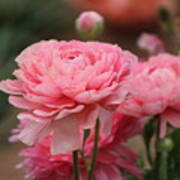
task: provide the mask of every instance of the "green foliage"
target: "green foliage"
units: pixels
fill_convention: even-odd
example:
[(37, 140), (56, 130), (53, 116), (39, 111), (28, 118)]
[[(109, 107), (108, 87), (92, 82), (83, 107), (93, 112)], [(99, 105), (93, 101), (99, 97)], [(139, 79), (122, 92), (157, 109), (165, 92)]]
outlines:
[(170, 152), (168, 160), (168, 167), (169, 179), (174, 180), (180, 180), (180, 129), (176, 129), (171, 135), (171, 137), (174, 143), (174, 149)]
[[(180, 180), (180, 129), (176, 129), (167, 139), (172, 141), (174, 145), (173, 144), (173, 149), (169, 152), (166, 151), (168, 157), (167, 160), (167, 166), (168, 180)], [(153, 180), (154, 178), (154, 173), (155, 173), (157, 169), (156, 170), (155, 162), (153, 162), (153, 164), (152, 168), (148, 170), (144, 170), (144, 178), (140, 180)], [(132, 177), (127, 180), (135, 180), (137, 179)]]
[(58, 38), (59, 33), (66, 34), (67, 29), (72, 29), (73, 23), (73, 16), (69, 16), (69, 9), (65, 5), (62, 0), (52, 0), (54, 1), (42, 0), (35, 1), (27, 0), (0, 0), (0, 38), (1, 42), (0, 47), (1, 58), (5, 61), (10, 58), (15, 56), (24, 48), (28, 45), (34, 42), (42, 39), (53, 38)]
[[(163, 180), (164, 178), (170, 180), (180, 180), (180, 129), (173, 129), (173, 132), (167, 137), (163, 139), (159, 139), (159, 143), (161, 144), (155, 148), (158, 148), (157, 156), (158, 157), (154, 159), (149, 158), (151, 162), (151, 168), (146, 168), (143, 162), (144, 160), (141, 159), (140, 167), (142, 170), (144, 175), (142, 176), (144, 177), (139, 180), (156, 180), (157, 177), (158, 179), (159, 180)], [(157, 130), (157, 128), (154, 124), (153, 121), (155, 117), (149, 120), (145, 127), (143, 138), (144, 136), (144, 138), (147, 149), (147, 155), (149, 152), (148, 148), (150, 148), (150, 143), (151, 139)], [(129, 175), (127, 177), (128, 180), (138, 180), (137, 178)], [(167, 172), (166, 177), (162, 176), (157, 176), (157, 175), (160, 171), (160, 167), (162, 170), (160, 174), (162, 175)], [(160, 164), (157, 164), (157, 159), (158, 158), (160, 158)], [(162, 163), (164, 163), (165, 167), (166, 168), (163, 168)], [(165, 157), (161, 155), (165, 154)]]
[(151, 170), (144, 170), (144, 174), (142, 178), (140, 179), (130, 175), (126, 178), (129, 180), (154, 180), (153, 173), (153, 171)]

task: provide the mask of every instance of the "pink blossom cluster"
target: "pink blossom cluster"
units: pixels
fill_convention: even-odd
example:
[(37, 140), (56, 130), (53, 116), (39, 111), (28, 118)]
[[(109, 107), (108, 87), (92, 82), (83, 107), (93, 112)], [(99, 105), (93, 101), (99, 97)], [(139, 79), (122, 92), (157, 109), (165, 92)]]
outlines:
[[(165, 137), (167, 124), (168, 123), (175, 127), (180, 127), (179, 113), (180, 107), (180, 57), (167, 54), (160, 54), (152, 57), (146, 62), (138, 62), (137, 56), (114, 45), (99, 42), (61, 41), (51, 40), (37, 43), (24, 50), (16, 59), (19, 68), (13, 73), (17, 80), (5, 80), (0, 83), (0, 89), (10, 94), (9, 101), (12, 105), (26, 110), (18, 115), (20, 123), (17, 129), (13, 130), (13, 136), (9, 139), (12, 141), (20, 140), (27, 144), (33, 146), (23, 150), (20, 154), (26, 158), (20, 166), (25, 166), (28, 168), (27, 179), (50, 180), (72, 180), (72, 151), (82, 148), (83, 140), (83, 134), (85, 129), (90, 129), (91, 133), (86, 140), (84, 151), (87, 160), (91, 160), (94, 137), (94, 130), (96, 119), (100, 118), (100, 130), (99, 149), (97, 157), (97, 161), (94, 173), (94, 179), (111, 180), (124, 180), (123, 172), (127, 172), (139, 177), (141, 173), (136, 165), (137, 155), (123, 144), (130, 138), (142, 133), (144, 125), (150, 117), (158, 115), (160, 124), (160, 136)], [(86, 178), (86, 164), (80, 155), (79, 161), (82, 180)]]
[[(137, 155), (123, 144), (128, 138), (132, 137), (137, 134), (141, 133), (143, 129), (144, 119), (138, 120), (131, 117), (123, 116), (120, 114), (116, 113), (113, 119), (112, 131), (110, 135), (104, 136), (101, 134), (99, 142), (99, 149), (97, 157), (96, 167), (94, 173), (94, 180), (100, 180), (98, 179), (106, 180), (125, 180), (123, 173), (120, 169), (124, 169), (124, 173), (129, 173), (137, 177), (141, 177), (141, 172), (137, 166), (136, 162), (137, 158)], [(56, 155), (51, 155), (50, 150), (50, 143), (53, 137), (49, 136), (42, 141), (38, 143), (32, 147), (26, 148), (20, 152), (20, 155), (26, 159), (16, 167), (19, 168), (26, 167), (26, 179), (32, 180), (36, 179), (41, 180), (73, 180), (73, 172), (72, 153), (68, 153)], [(93, 139), (94, 135), (92, 132), (87, 139), (85, 146), (85, 151), (86, 162), (91, 160), (92, 153)], [(86, 165), (83, 158), (80, 155), (79, 158), (81, 180), (86, 180), (87, 174), (86, 169)]]

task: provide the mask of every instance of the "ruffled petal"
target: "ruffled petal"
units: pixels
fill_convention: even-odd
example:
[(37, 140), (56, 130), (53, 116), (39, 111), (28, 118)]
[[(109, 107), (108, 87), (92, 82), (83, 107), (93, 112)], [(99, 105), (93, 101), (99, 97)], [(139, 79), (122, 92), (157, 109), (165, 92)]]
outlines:
[(9, 99), (9, 103), (15, 106), (15, 107), (25, 109), (29, 109), (27, 110), (33, 109), (38, 107), (38, 104), (35, 104), (29, 101), (22, 97), (12, 96), (10, 96)]
[(53, 137), (52, 141), (51, 150), (52, 155), (67, 153), (72, 152), (75, 150), (79, 149), (81, 147), (81, 143), (79, 126), (79, 122), (77, 118), (75, 116), (71, 115), (72, 116), (69, 116), (60, 120), (54, 122), (53, 127)]
[(99, 118), (103, 129), (103, 133), (106, 133), (104, 134), (109, 135), (111, 133), (112, 125), (113, 113), (103, 108), (101, 108), (100, 111)]
[(76, 96), (74, 98), (76, 101), (81, 103), (88, 104), (94, 103), (98, 101), (103, 99), (104, 98), (108, 97), (113, 92), (117, 86), (117, 83), (114, 83), (113, 85), (109, 87), (102, 90), (97, 90), (99, 91), (92, 89), (94, 90), (83, 91), (85, 92), (80, 93)]
[(24, 93), (22, 86), (22, 85), (21, 81), (17, 80), (4, 80), (6, 81), (1, 81), (0, 86), (0, 90), (7, 93), (11, 94), (20, 95)]
[(121, 104), (120, 105), (117, 109), (117, 112), (124, 114), (126, 114), (130, 116), (139, 117), (143, 115), (144, 115), (142, 111), (142, 107), (141, 106), (137, 101), (133, 99), (130, 99), (126, 101)]
[(84, 109), (84, 105), (79, 105), (74, 108), (70, 109), (65, 109), (59, 112), (59, 113), (55, 118), (55, 120), (58, 120), (63, 118), (71, 114), (78, 113)]
[(32, 145), (42, 140), (47, 136), (49, 135), (52, 129), (52, 123), (51, 121), (47, 121), (41, 122), (33, 121), (29, 123), (22, 131), (19, 135), (19, 139), (24, 143), (28, 145)]
[(161, 119), (161, 120), (169, 123), (173, 126), (177, 128), (180, 128), (180, 112), (178, 111), (172, 110), (170, 109), (166, 111), (162, 114)]
[(126, 88), (124, 87), (119, 87), (113, 94), (103, 100), (101, 103), (104, 107), (109, 109), (113, 109), (113, 110), (117, 108), (118, 105), (124, 101), (127, 96), (128, 92)]
[(81, 113), (77, 114), (77, 117), (81, 124), (81, 127), (84, 129), (89, 129), (94, 127), (95, 125), (96, 119), (98, 118), (99, 110), (99, 106), (97, 105), (90, 105), (84, 109)]

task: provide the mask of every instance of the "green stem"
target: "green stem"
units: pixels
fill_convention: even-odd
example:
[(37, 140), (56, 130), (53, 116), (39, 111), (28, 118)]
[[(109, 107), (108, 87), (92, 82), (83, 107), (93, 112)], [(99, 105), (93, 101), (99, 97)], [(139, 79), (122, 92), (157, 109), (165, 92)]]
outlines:
[(155, 171), (156, 169), (156, 180), (168, 180), (167, 169), (167, 155), (168, 155), (166, 151), (161, 151), (163, 152), (158, 152), (157, 154), (156, 165), (155, 169), (156, 167)]
[(151, 140), (153, 136), (155, 131), (156, 131), (156, 129), (154, 125), (154, 122), (153, 121), (158, 118), (158, 115), (153, 115), (155, 116), (151, 116), (147, 122), (144, 128), (143, 138), (145, 146), (147, 156), (147, 160), (148, 160), (150, 166), (152, 166), (153, 162), (153, 158), (152, 160), (150, 145), (151, 147)]
[(145, 142), (145, 138), (144, 140), (145, 144), (144, 142), (147, 156), (147, 160), (148, 160), (150, 166), (152, 166), (153, 161), (152, 160), (150, 149), (150, 144), (148, 144)]
[(85, 129), (87, 130), (84, 130), (83, 142), (82, 146), (82, 150), (79, 151), (82, 158), (86, 167), (86, 171), (88, 168), (88, 163), (86, 159), (85, 152), (84, 148), (85, 149), (86, 140), (88, 137), (90, 133), (90, 129)]
[(79, 177), (79, 171), (78, 158), (78, 150), (77, 150), (73, 152), (73, 166), (74, 180), (79, 180), (80, 178), (79, 179), (80, 175)]
[(95, 133), (94, 142), (93, 153), (92, 160), (90, 166), (88, 170), (88, 180), (93, 180), (93, 174), (96, 163), (97, 154), (98, 150), (98, 146), (99, 134), (100, 122), (98, 118), (96, 122)]
[(155, 171), (155, 180), (168, 180), (167, 169), (167, 160), (168, 152), (164, 151), (159, 149), (158, 144), (159, 146), (160, 140), (159, 133), (160, 123), (158, 122), (157, 132), (156, 153)]
[(88, 169), (88, 165), (85, 155), (84, 150), (81, 150), (80, 153), (81, 157), (84, 162), (86, 169)]
[(90, 133), (90, 129), (86, 129), (85, 131), (84, 129), (84, 134), (83, 141), (82, 150), (84, 153), (84, 148), (86, 143), (86, 139), (87, 139)]
[(168, 180), (167, 169), (167, 159), (168, 153), (166, 151), (162, 151), (164, 152), (161, 152), (161, 161), (160, 159), (161, 163), (161, 167), (159, 171), (159, 179), (162, 180)]

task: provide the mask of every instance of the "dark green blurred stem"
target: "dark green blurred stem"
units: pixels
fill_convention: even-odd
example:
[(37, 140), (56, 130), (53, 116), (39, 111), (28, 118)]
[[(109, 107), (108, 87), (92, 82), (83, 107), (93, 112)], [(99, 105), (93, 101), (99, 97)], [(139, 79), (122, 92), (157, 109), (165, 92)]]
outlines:
[(167, 169), (167, 162), (168, 152), (164, 151), (162, 151), (161, 154), (161, 158), (160, 163), (161, 161), (161, 167), (159, 171), (160, 178), (158, 179), (163, 180), (168, 180)]
[(84, 162), (86, 169), (87, 171), (88, 167), (88, 163), (86, 159), (86, 157), (84, 151), (85, 150), (80, 150), (80, 154), (82, 159)]
[(155, 180), (168, 180), (167, 169), (167, 162), (168, 152), (164, 151), (160, 152), (157, 153), (157, 154), (155, 170), (156, 175)]
[(155, 180), (168, 180), (167, 169), (167, 162), (168, 152), (166, 151), (160, 150), (158, 146), (160, 142), (159, 132), (160, 130), (160, 121), (158, 121), (157, 131), (156, 144), (156, 153), (155, 168), (154, 172), (155, 174)]
[(90, 129), (85, 129), (87, 130), (84, 130), (83, 142), (82, 146), (82, 150), (80, 150), (80, 153), (81, 157), (83, 160), (86, 167), (86, 171), (88, 168), (88, 163), (86, 159), (85, 152), (84, 148), (85, 149), (86, 140), (88, 137), (90, 133)]
[(175, 32), (174, 29), (175, 23), (174, 25), (174, 21), (171, 15), (168, 10), (169, 9), (164, 8), (166, 7), (162, 7), (160, 8), (159, 9), (159, 13), (158, 11), (159, 17), (159, 21), (160, 19), (161, 26), (164, 32), (165, 31), (167, 33), (172, 34), (172, 36)]
[(96, 163), (96, 160), (98, 151), (98, 147), (99, 135), (100, 123), (99, 119), (97, 119), (95, 129), (94, 145), (93, 149), (93, 153), (92, 160), (90, 166), (88, 170), (88, 180), (93, 180), (93, 174)]
[(152, 162), (153, 164), (150, 150), (150, 144), (146, 143), (145, 138), (144, 140), (145, 144), (144, 142), (145, 145), (147, 157), (148, 163), (149, 161), (150, 166), (152, 166)]
[(74, 180), (80, 180), (79, 168), (78, 159), (78, 150), (77, 150), (73, 152), (73, 170)]
[(153, 162), (150, 150), (151, 148), (150, 149), (151, 145), (151, 140), (156, 130), (155, 126), (153, 121), (157, 118), (158, 118), (158, 115), (157, 115), (150, 117), (146, 124), (144, 128), (143, 138), (146, 150), (147, 158), (148, 161), (150, 166), (152, 166)]
[(178, 29), (179, 23), (178, 25), (172, 16), (169, 12), (165, 7), (161, 7), (159, 10), (158, 15), (159, 13), (159, 18), (162, 31), (165, 33), (166, 39), (168, 36), (169, 41), (167, 42), (172, 45), (169, 47), (172, 52), (173, 53), (177, 55), (179, 51), (180, 41)]
[(90, 133), (90, 129), (86, 129), (85, 131), (84, 129), (84, 134), (83, 141), (82, 150), (84, 153), (84, 149), (86, 141), (86, 140), (88, 137)]

